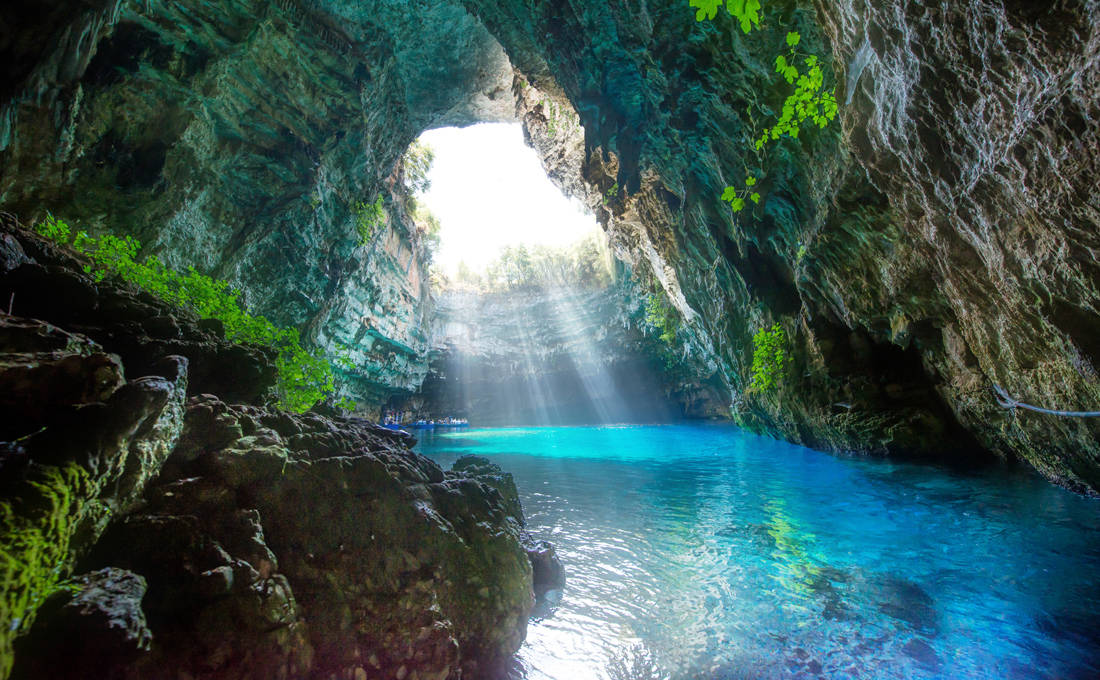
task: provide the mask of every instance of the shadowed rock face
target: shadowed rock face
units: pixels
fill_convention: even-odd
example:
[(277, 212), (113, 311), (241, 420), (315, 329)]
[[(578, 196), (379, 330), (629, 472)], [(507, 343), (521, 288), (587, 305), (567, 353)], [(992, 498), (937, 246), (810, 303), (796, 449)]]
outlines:
[[(684, 319), (683, 342), (701, 378), (721, 386), (740, 423), (825, 449), (955, 456), (981, 451), (1025, 459), (1053, 481), (1081, 491), (1100, 489), (1100, 423), (1004, 411), (991, 397), (994, 382), (1025, 402), (1066, 409), (1095, 409), (1100, 402), (1098, 223), (1098, 5), (1080, 0), (1044, 4), (976, 0), (940, 7), (905, 1), (768, 2), (763, 29), (745, 37), (725, 16), (699, 25), (684, 0), (616, 4), (576, 0), (525, 4), (481, 1), (364, 4), (328, 2), (127, 3), (88, 8), (75, 16), (47, 13), (24, 33), (41, 39), (1, 45), (16, 62), (3, 111), (11, 133), (0, 134), (0, 201), (32, 217), (45, 209), (135, 233), (174, 263), (191, 263), (241, 284), (258, 311), (304, 327), (317, 342), (355, 344), (371, 327), (361, 319), (401, 307), (415, 322), (378, 333), (418, 352), (429, 313), (423, 295), (357, 296), (370, 282), (391, 281), (355, 242), (352, 205), (383, 192), (392, 224), (403, 220), (392, 166), (414, 135), (434, 125), (520, 117), (554, 180), (596, 209), (620, 258), (659, 282)], [(786, 92), (773, 73), (774, 58), (792, 28), (804, 36), (800, 49), (827, 59), (838, 86), (841, 116), (826, 129), (752, 153), (751, 140), (775, 116)], [(777, 323), (785, 330), (793, 360), (781, 385), (769, 395), (749, 390), (753, 333)], [(393, 360), (386, 349), (368, 361), (371, 384), (415, 384), (425, 365)], [(749, 172), (759, 177), (763, 202), (735, 216), (717, 197)]]
[[(424, 251), (405, 211), (406, 196), (394, 170), (401, 153), (424, 128), (513, 118), (512, 69), (500, 46), (458, 4), (422, 2), (233, 1), (214, 4), (113, 2), (101, 9), (17, 14), (9, 24), (19, 39), (1, 47), (14, 63), (37, 65), (11, 71), (0, 106), (0, 204), (30, 223), (51, 211), (87, 229), (129, 233), (176, 268), (194, 267), (240, 286), (250, 306), (280, 324), (296, 325), (322, 346), (348, 345), (360, 370), (348, 379), (351, 395), (369, 402), (391, 391), (416, 388), (426, 371), (427, 275)], [(355, 206), (383, 196), (387, 216), (369, 244), (359, 244)]]

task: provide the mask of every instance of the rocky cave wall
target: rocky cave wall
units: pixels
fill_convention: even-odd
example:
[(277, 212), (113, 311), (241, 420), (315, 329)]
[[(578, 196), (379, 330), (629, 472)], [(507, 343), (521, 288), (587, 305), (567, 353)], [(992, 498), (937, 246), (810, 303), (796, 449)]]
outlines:
[[(342, 375), (344, 391), (369, 405), (391, 392), (416, 388), (426, 372), (426, 334), (430, 311), (426, 252), (407, 213), (408, 198), (399, 177), (398, 159), (412, 140), (427, 127), (514, 118), (511, 66), (499, 45), (459, 6), (446, 3), (350, 3), (285, 0), (272, 3), (247, 0), (197, 4), (111, 0), (71, 13), (67, 3), (48, 3), (36, 14), (9, 3), (0, 13), (5, 30), (0, 52), (3, 62), (21, 66), (5, 70), (0, 110), (0, 205), (31, 223), (51, 211), (84, 229), (136, 235), (150, 253), (181, 269), (191, 266), (240, 287), (250, 308), (281, 324), (295, 326), (320, 347), (346, 353), (357, 368)], [(383, 197), (386, 216), (370, 243), (358, 241), (356, 206)]]
[[(1088, 0), (1036, 4), (994, 0), (955, 3), (766, 1), (763, 29), (744, 36), (722, 11), (714, 22), (697, 23), (686, 1), (508, 3), (462, 0), (464, 10), (451, 3), (228, 2), (209, 5), (105, 2), (68, 15), (52, 4), (2, 49), (18, 67), (6, 84), (0, 200), (30, 218), (50, 206), (94, 226), (122, 225), (159, 251), (236, 280), (259, 309), (308, 328), (323, 344), (336, 326), (353, 339), (362, 315), (342, 288), (358, 261), (351, 212), (355, 200), (388, 190), (394, 162), (414, 135), (432, 125), (515, 118), (517, 109), (552, 178), (596, 209), (620, 258), (659, 284), (682, 317), (680, 339), (700, 377), (722, 386), (740, 423), (823, 448), (954, 456), (983, 451), (1025, 459), (1052, 480), (1081, 491), (1100, 489), (1100, 424), (1003, 410), (991, 396), (994, 383), (1025, 401), (1074, 410), (1100, 405), (1097, 271), (1098, 3)], [(827, 60), (842, 105), (839, 119), (824, 130), (772, 145), (763, 157), (751, 152), (754, 133), (775, 116), (786, 92), (772, 65), (791, 29), (803, 34), (802, 50)], [(786, 331), (792, 363), (776, 391), (749, 390), (753, 332), (777, 323)], [(761, 204), (735, 216), (718, 196), (748, 172), (760, 177)], [(559, 134), (561, 113), (576, 112), (576, 135)]]
[[(531, 6), (467, 0), (464, 4), (484, 22), (535, 85), (552, 80), (577, 110), (587, 140), (581, 175), (599, 194), (623, 187), (604, 218), (617, 253), (658, 280), (681, 312), (689, 340), (726, 384), (739, 422), (790, 439), (825, 448), (956, 456), (984, 451), (1025, 459), (1051, 480), (1084, 492), (1100, 487), (1098, 422), (1005, 411), (992, 397), (994, 383), (1027, 402), (1081, 411), (1100, 405), (1097, 229), (1098, 122), (1098, 4), (1094, 2), (1022, 3), (977, 0), (961, 3), (767, 2), (762, 30), (745, 36), (722, 10), (714, 22), (695, 23), (692, 11), (679, 1), (624, 4), (568, 1)], [(752, 153), (754, 133), (776, 115), (785, 93), (771, 65), (789, 29), (803, 34), (802, 51), (830, 58), (841, 106), (838, 124), (769, 147), (766, 157)], [(786, 330), (794, 360), (784, 382), (770, 395), (748, 389), (753, 332), (777, 322)], [(741, 182), (745, 173), (761, 177), (762, 203), (736, 216), (718, 199), (724, 186)]]

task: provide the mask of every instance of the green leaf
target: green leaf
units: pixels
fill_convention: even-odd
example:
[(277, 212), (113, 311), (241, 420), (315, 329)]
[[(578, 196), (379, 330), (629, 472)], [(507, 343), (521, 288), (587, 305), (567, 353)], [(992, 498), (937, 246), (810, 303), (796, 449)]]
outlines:
[(775, 62), (776, 66), (776, 72), (781, 73), (785, 73), (788, 67), (786, 59), (784, 55), (778, 55)]
[(731, 207), (734, 212), (738, 212), (742, 211), (745, 205), (744, 199), (738, 197), (730, 201)]
[(726, 186), (722, 194), (721, 200), (727, 202), (731, 201), (736, 198), (737, 192), (736, 188), (731, 186)]
[(758, 205), (761, 199), (761, 195), (755, 192), (750, 195), (750, 200), (754, 203)]
[(786, 36), (786, 41), (788, 46), (793, 47), (797, 46), (800, 41), (800, 34), (797, 32), (788, 32)]
[(727, 0), (726, 7), (729, 14), (738, 20), (742, 31), (747, 34), (754, 28), (759, 28), (760, 15), (759, 17), (760, 4), (759, 0)]
[(706, 19), (714, 19), (717, 14), (717, 7), (722, 4), (722, 0), (690, 0), (689, 6), (697, 8), (696, 17), (697, 22)]
[(754, 176), (750, 175), (746, 177), (745, 184), (750, 187), (755, 185), (757, 180)]

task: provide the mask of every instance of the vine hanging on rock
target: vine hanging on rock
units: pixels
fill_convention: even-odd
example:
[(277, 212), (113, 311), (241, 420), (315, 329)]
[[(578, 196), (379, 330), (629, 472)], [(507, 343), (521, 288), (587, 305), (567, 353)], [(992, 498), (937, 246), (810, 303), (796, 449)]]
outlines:
[[(826, 77), (819, 58), (815, 55), (798, 52), (797, 47), (801, 41), (800, 33), (792, 31), (786, 33), (787, 53), (775, 56), (775, 70), (787, 84), (796, 88), (785, 97), (777, 122), (755, 135), (754, 148), (756, 152), (763, 151), (768, 143), (786, 137), (797, 139), (804, 124), (808, 121), (820, 128), (825, 128), (837, 115), (838, 107), (834, 88), (825, 89)], [(760, 0), (725, 0), (725, 6), (730, 15), (738, 21), (741, 29), (746, 34), (760, 27), (762, 8)], [(758, 178), (748, 172), (743, 187), (727, 186), (721, 196), (721, 200), (728, 203), (735, 214), (742, 211), (750, 201), (757, 205), (763, 197), (755, 188)], [(723, 0), (689, 0), (689, 5), (696, 9), (696, 21), (714, 19)]]

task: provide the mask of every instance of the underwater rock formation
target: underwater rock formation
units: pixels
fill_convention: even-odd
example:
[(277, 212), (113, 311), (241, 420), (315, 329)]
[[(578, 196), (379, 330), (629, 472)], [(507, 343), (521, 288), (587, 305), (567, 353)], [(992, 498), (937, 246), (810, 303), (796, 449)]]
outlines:
[[(834, 450), (954, 457), (988, 453), (1025, 460), (1051, 480), (1084, 493), (1100, 489), (1100, 423), (1003, 410), (992, 395), (996, 384), (1024, 402), (1077, 411), (1100, 405), (1097, 229), (1099, 8), (1086, 0), (1042, 4), (973, 0), (940, 7), (908, 2), (777, 0), (765, 3), (762, 27), (746, 36), (726, 14), (699, 24), (686, 0), (638, 3), (344, 2), (337, 0), (150, 4), (134, 1), (92, 3), (79, 13), (43, 12), (35, 21), (3, 15), (21, 40), (2, 46), (14, 67), (0, 87), (0, 203), (33, 219), (48, 207), (94, 229), (125, 229), (177, 266), (191, 264), (241, 285), (254, 309), (302, 328), (313, 342), (331, 348), (373, 337), (357, 391), (382, 397), (389, 383), (405, 391), (424, 375), (425, 286), (400, 283), (371, 261), (355, 237), (355, 205), (383, 195), (390, 225), (403, 220), (394, 163), (418, 132), (437, 125), (520, 119), (554, 180), (595, 209), (619, 258), (660, 286), (683, 322), (678, 340), (744, 425), (792, 440)], [(836, 122), (754, 152), (753, 139), (776, 118), (789, 89), (773, 70), (788, 30), (801, 33), (800, 52), (820, 57), (842, 105)], [(773, 390), (753, 389), (753, 336), (778, 325), (789, 361)], [(720, 194), (750, 174), (759, 178), (760, 204), (733, 214)], [(359, 295), (371, 282), (383, 293)]]
[[(492, 677), (520, 646), (535, 599), (533, 562), (543, 574), (555, 564), (527, 533), (512, 477), (485, 460), (448, 471), (410, 450), (411, 438), (356, 418), (288, 413), (268, 406), (273, 373), (264, 351), (232, 344), (189, 314), (109, 279), (97, 281), (82, 270), (82, 261), (5, 219), (1, 225), (0, 289), (19, 315), (0, 314), (0, 382), (4, 416), (0, 430), (0, 549), (4, 556), (0, 676), (78, 678), (95, 668), (98, 677), (123, 678)], [(224, 389), (246, 403), (229, 403), (188, 383), (188, 366), (197, 366), (201, 389)], [(127, 379), (130, 365), (153, 375)]]

